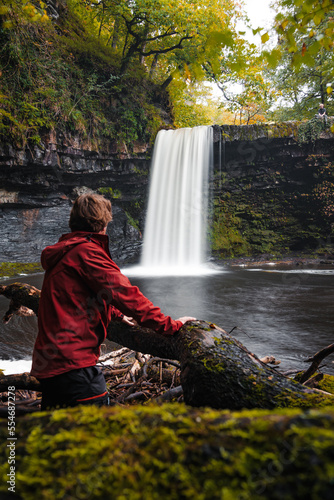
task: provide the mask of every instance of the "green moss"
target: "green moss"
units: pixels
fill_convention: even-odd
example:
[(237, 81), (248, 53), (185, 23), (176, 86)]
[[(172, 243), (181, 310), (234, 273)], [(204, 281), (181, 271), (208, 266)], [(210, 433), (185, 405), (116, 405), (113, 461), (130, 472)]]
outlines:
[(101, 194), (105, 196), (107, 196), (114, 200), (116, 199), (120, 199), (122, 198), (122, 194), (120, 190), (118, 189), (114, 189), (111, 187), (102, 187), (98, 189), (99, 194)]
[(14, 277), (16, 276), (36, 273), (43, 272), (43, 269), (39, 263), (22, 263), (2, 262), (0, 265), (0, 277), (5, 278)]
[(297, 121), (288, 121), (290, 122), (276, 123), (269, 123), (246, 125), (226, 125), (222, 126), (222, 136), (226, 142), (238, 140), (243, 141), (252, 141), (263, 138), (267, 139), (291, 137), (297, 138), (298, 132), (301, 122)]
[(203, 359), (203, 364), (206, 370), (216, 372), (220, 372), (224, 371), (224, 365), (223, 363), (219, 363), (217, 360), (209, 359)]
[[(237, 176), (230, 175), (225, 178), (222, 187), (218, 186), (219, 178), (215, 182), (215, 187), (221, 194), (214, 201), (211, 216), (211, 225), (210, 232), (212, 253), (219, 258), (225, 258), (266, 254), (273, 256), (287, 255), (292, 252), (300, 252), (311, 257), (331, 255), (333, 251), (334, 183), (334, 166), (324, 154), (312, 154), (302, 161), (302, 168), (298, 174), (294, 166), (290, 169), (288, 165), (270, 161), (266, 167), (258, 168), (253, 164), (244, 165)], [(242, 166), (245, 159), (240, 158)]]
[(133, 218), (131, 214), (127, 211), (125, 211), (126, 216), (129, 224), (130, 225), (136, 229), (139, 230), (139, 222)]
[[(329, 393), (334, 394), (334, 376), (332, 375), (324, 374), (322, 380), (318, 383), (317, 388), (324, 391)], [(302, 371), (293, 376), (295, 381), (299, 382), (304, 372)], [(320, 372), (316, 372), (313, 376), (317, 375)]]
[(226, 205), (222, 203), (215, 207), (213, 220), (209, 237), (211, 241), (211, 247), (213, 252), (218, 252), (223, 257), (233, 257), (241, 255), (248, 255), (250, 247), (240, 231), (241, 227), (241, 219), (235, 216), (231, 207), (227, 203)]
[[(17, 421), (16, 464), (16, 493), (25, 500), (73, 499), (154, 500), (175, 500), (196, 498), (196, 500), (247, 499), (298, 500), (332, 498), (334, 459), (333, 450), (334, 408), (325, 412), (315, 410), (305, 413), (299, 410), (290, 410), (273, 412), (256, 410), (233, 413), (208, 409), (193, 409), (177, 404), (169, 404), (162, 407), (105, 408), (85, 407), (30, 415)], [(7, 425), (3, 423), (0, 430), (2, 457), (0, 491), (7, 492)]]
[(328, 397), (327, 399), (324, 395), (320, 393), (319, 394), (315, 393), (311, 394), (305, 393), (304, 395), (291, 393), (291, 394), (282, 393), (274, 398), (280, 408), (305, 408), (303, 409), (312, 408), (325, 408), (333, 405), (332, 398)]
[(334, 394), (334, 376), (332, 375), (325, 374), (323, 378), (319, 383), (319, 389), (328, 392), (332, 394)]

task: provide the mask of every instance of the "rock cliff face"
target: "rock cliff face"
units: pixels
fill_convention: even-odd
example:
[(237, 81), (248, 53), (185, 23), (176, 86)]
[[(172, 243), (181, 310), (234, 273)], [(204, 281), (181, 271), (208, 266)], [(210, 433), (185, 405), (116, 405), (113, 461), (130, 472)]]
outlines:
[[(56, 242), (61, 234), (68, 232), (68, 217), (73, 199), (80, 193), (88, 189), (100, 192), (112, 200), (114, 220), (109, 226), (112, 257), (121, 265), (138, 261), (141, 247), (148, 193), (151, 150), (148, 145), (135, 145), (130, 155), (126, 149), (108, 145), (98, 152), (90, 144), (74, 137), (51, 134), (45, 136), (41, 145), (16, 149), (10, 144), (0, 143), (0, 216), (1, 222), (0, 261), (34, 262), (39, 260), (41, 250), (47, 245)], [(287, 251), (307, 246), (307, 237), (296, 233), (296, 227), (306, 221), (305, 202), (319, 180), (318, 166), (334, 162), (334, 134), (327, 133), (314, 142), (299, 144), (296, 138), (297, 124), (282, 125), (214, 127), (214, 172), (211, 180), (215, 204), (220, 214), (230, 214), (237, 218), (237, 230), (246, 243), (238, 247), (241, 252), (252, 245), (258, 254), (269, 249), (263, 245), (264, 230), (271, 241), (278, 226), (269, 222), (281, 218), (281, 226), (290, 228), (290, 234), (285, 234)], [(329, 225), (322, 234), (320, 238), (331, 238), (331, 230)], [(219, 228), (226, 233), (226, 219)], [(257, 226), (261, 219), (263, 231)], [(230, 208), (226, 211), (226, 202)]]
[(43, 145), (18, 150), (7, 144), (0, 145), (0, 214), (1, 222), (0, 261), (38, 261), (42, 249), (47, 245), (56, 242), (61, 234), (68, 232), (68, 218), (72, 202), (79, 193), (89, 190), (101, 192), (112, 200), (114, 219), (108, 230), (110, 238), (112, 256), (120, 263), (136, 261), (140, 252), (142, 228), (143, 227), (148, 189), (149, 160), (150, 154), (146, 145), (140, 145), (133, 148), (135, 152), (128, 156), (126, 149), (119, 150), (112, 148), (108, 151), (93, 151), (89, 144), (81, 142), (75, 137), (58, 136), (52, 134), (44, 138)]
[(306, 140), (300, 133), (301, 124), (297, 122), (244, 126), (234, 126), (214, 127), (214, 155), (215, 161), (214, 180), (212, 184), (214, 203), (214, 211), (213, 250), (215, 255), (234, 256), (249, 254), (278, 254), (300, 251), (309, 252), (330, 250), (334, 242), (334, 137), (329, 128), (322, 130), (323, 122), (317, 120), (315, 124), (310, 122), (309, 131), (313, 127), (320, 127), (315, 138), (311, 136)]
[(334, 155), (334, 135), (327, 129), (320, 133), (318, 138), (308, 141), (298, 140), (299, 122), (287, 122), (280, 124), (248, 125), (238, 126), (214, 126), (215, 170), (221, 169), (229, 178), (242, 177), (259, 173), (263, 169), (270, 173), (274, 169), (282, 167), (289, 171), (292, 177), (296, 177), (296, 170), (305, 167), (305, 161), (311, 156), (322, 157), (328, 161), (333, 161)]

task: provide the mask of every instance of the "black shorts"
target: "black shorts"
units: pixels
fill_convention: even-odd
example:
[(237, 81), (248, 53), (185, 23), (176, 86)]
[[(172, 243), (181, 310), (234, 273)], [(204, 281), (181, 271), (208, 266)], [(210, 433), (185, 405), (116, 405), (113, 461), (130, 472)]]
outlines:
[(99, 368), (94, 366), (73, 370), (57, 376), (44, 379), (40, 379), (42, 394), (42, 402), (41, 409), (43, 410), (93, 404), (100, 406), (104, 405), (108, 405), (109, 400), (108, 393), (104, 376)]

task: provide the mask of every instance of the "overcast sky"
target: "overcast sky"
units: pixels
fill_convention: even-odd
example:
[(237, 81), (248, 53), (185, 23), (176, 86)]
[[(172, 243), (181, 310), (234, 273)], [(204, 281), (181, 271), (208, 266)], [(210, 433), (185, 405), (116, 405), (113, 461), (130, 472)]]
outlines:
[[(249, 17), (251, 21), (253, 29), (260, 27), (266, 29), (270, 29), (273, 20), (275, 16), (274, 12), (269, 6), (272, 0), (244, 0), (245, 6), (245, 10)], [(262, 35), (258, 34), (254, 37), (251, 31), (244, 36), (252, 43), (253, 43), (259, 47), (257, 48), (261, 48), (261, 36)], [(212, 87), (213, 92), (215, 97), (221, 97), (221, 91), (213, 84), (209, 86)], [(244, 31), (245, 27), (243, 26), (239, 26), (240, 31)], [(265, 31), (260, 32), (264, 33)]]
[(237, 25), (239, 31), (246, 31), (245, 37), (252, 43), (256, 44), (261, 49), (261, 34), (264, 34), (268, 29), (268, 31), (272, 28), (273, 22), (275, 16), (275, 12), (269, 6), (272, 0), (244, 0), (245, 10), (247, 14), (250, 19), (253, 29), (260, 27), (264, 29), (260, 33), (254, 36), (251, 30), (247, 30), (243, 24)]
[(269, 26), (274, 17), (274, 12), (269, 6), (272, 0), (244, 0), (245, 5), (245, 9), (252, 23), (254, 28), (259, 27), (257, 26), (265, 27)]

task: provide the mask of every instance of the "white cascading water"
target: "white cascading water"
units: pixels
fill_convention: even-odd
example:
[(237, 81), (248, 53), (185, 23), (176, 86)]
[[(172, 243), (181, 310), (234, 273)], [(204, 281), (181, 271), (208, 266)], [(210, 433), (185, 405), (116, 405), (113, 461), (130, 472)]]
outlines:
[(212, 127), (206, 126), (173, 130), (163, 130), (159, 132), (156, 139), (152, 161), (152, 172), (141, 262), (141, 266), (153, 274), (198, 274), (205, 261), (207, 236), (206, 232), (208, 199), (208, 173), (213, 154), (213, 134)]

